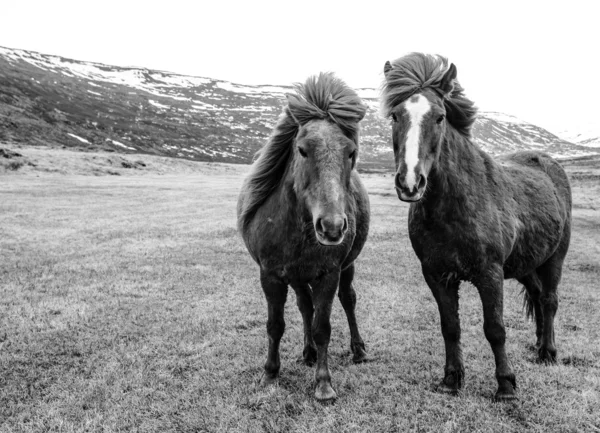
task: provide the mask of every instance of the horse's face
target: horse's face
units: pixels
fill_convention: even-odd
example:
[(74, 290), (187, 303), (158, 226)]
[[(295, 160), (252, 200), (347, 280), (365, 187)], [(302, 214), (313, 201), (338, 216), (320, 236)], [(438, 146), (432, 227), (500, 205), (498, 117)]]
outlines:
[(434, 163), (437, 159), (445, 133), (446, 124), (445, 119), (446, 112), (442, 99), (431, 90), (427, 89), (414, 95), (394, 108), (391, 113), (393, 132), (393, 145), (396, 165), (395, 188), (400, 200), (410, 202), (420, 201), (426, 189), (428, 175)]
[(344, 134), (338, 126), (326, 120), (315, 120), (309, 122), (300, 128), (295, 141), (294, 168), (294, 189), (297, 196), (302, 201), (310, 214), (317, 241), (323, 245), (338, 245), (342, 243), (348, 227), (348, 218), (346, 214), (346, 197), (348, 193), (351, 173), (356, 161), (357, 153), (357, 146), (355, 142)]
[[(446, 131), (446, 111), (444, 103), (444, 97), (429, 88), (425, 88), (412, 96), (392, 109), (390, 115), (392, 119), (393, 135), (393, 144), (397, 171), (395, 178), (395, 187), (400, 201), (415, 202), (421, 200), (426, 190), (428, 176), (432, 167), (438, 159)], [(441, 79), (440, 88), (442, 94), (449, 94), (453, 89), (453, 82), (456, 77), (456, 67), (452, 64)], [(383, 72), (387, 73), (391, 67), (387, 62)]]

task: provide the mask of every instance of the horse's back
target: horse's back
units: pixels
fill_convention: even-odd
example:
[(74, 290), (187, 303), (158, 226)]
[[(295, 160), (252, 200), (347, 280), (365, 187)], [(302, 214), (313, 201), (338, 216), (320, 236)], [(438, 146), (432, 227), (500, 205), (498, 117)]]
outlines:
[[(530, 183), (535, 186), (539, 185), (539, 189), (546, 187), (546, 193), (557, 198), (559, 202), (565, 218), (570, 219), (572, 202), (571, 191), (571, 186), (567, 174), (559, 162), (546, 153), (533, 151), (522, 151), (499, 156), (495, 159), (508, 171), (515, 170), (518, 172), (522, 182)], [(534, 201), (538, 198), (535, 197), (529, 197)]]
[(570, 183), (567, 174), (559, 162), (546, 153), (533, 151), (522, 151), (514, 153), (498, 156), (496, 160), (507, 168), (511, 166), (521, 168), (521, 171), (526, 171), (530, 174), (537, 172), (540, 180), (546, 178), (551, 181), (556, 191), (556, 195), (561, 203), (565, 211), (570, 215), (572, 201)]

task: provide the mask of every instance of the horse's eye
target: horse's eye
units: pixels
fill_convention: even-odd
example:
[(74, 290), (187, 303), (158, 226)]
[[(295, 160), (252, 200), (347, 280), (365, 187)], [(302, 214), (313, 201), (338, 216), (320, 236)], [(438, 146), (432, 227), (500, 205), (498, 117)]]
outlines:
[(445, 118), (445, 116), (444, 115), (440, 115), (436, 120), (437, 125), (438, 124), (441, 124)]
[(398, 122), (397, 117), (395, 113), (393, 113), (392, 112), (391, 117), (393, 121), (393, 122), (397, 122), (397, 120)]
[(349, 155), (349, 159), (352, 159), (350, 160), (354, 159), (355, 155), (356, 157), (356, 150), (352, 151)]
[(305, 150), (300, 147), (298, 147), (298, 150), (301, 156), (305, 158), (307, 157), (307, 154)]

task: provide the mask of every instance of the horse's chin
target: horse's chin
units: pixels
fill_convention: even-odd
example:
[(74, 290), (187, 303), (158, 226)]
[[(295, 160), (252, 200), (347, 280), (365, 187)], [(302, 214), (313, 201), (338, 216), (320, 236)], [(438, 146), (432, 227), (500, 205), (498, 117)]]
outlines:
[(415, 203), (420, 201), (422, 197), (423, 196), (419, 196), (419, 197), (399, 198), (401, 201), (409, 203)]
[(342, 244), (344, 239), (344, 236), (340, 237), (340, 239), (338, 240), (333, 241), (325, 238), (317, 233), (316, 234), (316, 238), (319, 244), (323, 246), (337, 246)]

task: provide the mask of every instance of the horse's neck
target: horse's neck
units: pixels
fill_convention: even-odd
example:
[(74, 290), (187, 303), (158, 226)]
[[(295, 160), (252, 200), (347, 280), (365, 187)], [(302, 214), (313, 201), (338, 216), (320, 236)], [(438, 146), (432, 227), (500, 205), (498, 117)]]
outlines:
[(463, 202), (469, 199), (481, 184), (485, 182), (486, 170), (491, 158), (475, 145), (455, 131), (449, 131), (444, 140), (439, 158), (429, 177), (430, 184), (424, 199), (428, 207), (437, 207), (445, 205), (453, 205), (455, 201)]
[(301, 215), (304, 210), (301, 206), (301, 202), (296, 195), (294, 187), (293, 160), (292, 157), (289, 162), (279, 186), (275, 192), (277, 196), (278, 206), (281, 212), (296, 216)]

